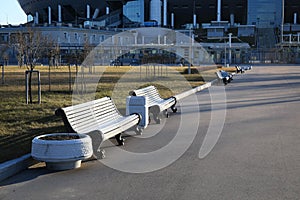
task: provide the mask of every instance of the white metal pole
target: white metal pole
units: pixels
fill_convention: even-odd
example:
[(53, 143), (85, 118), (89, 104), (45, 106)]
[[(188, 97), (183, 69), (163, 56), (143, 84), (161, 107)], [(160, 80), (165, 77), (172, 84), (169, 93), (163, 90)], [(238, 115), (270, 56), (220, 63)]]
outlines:
[(174, 17), (175, 19), (174, 13), (171, 13), (171, 27), (174, 28), (174, 19), (175, 21)]
[(192, 31), (190, 28), (189, 34), (190, 38), (189, 51), (189, 61), (188, 70), (188, 74), (191, 74), (191, 70), (192, 58), (192, 42), (193, 38), (192, 35)]
[(52, 21), (51, 16), (51, 8), (52, 7), (48, 6), (48, 23), (50, 26)]
[(218, 3), (217, 8), (217, 21), (220, 22), (221, 20), (221, 0), (218, 0), (218, 1), (217, 5)]
[(229, 33), (229, 64), (231, 64), (231, 60), (232, 54), (231, 56), (232, 51), (231, 53), (232, 39), (232, 33)]
[(93, 19), (97, 18), (97, 17), (99, 14), (100, 10), (97, 8), (96, 7), (94, 14), (93, 15)]
[(167, 0), (164, 0), (163, 3), (163, 26), (167, 26)]
[(35, 24), (39, 24), (39, 13), (37, 11), (35, 14)]
[(87, 19), (90, 19), (90, 5), (87, 4)]
[(58, 22), (61, 23), (62, 21), (62, 12), (61, 5), (58, 5)]
[(281, 43), (283, 43), (283, 36), (284, 22), (284, 6), (285, 8), (284, 3), (285, 3), (284, 0), (282, 0), (282, 15), (281, 30)]
[(234, 14), (230, 14), (230, 25), (233, 26), (234, 24)]

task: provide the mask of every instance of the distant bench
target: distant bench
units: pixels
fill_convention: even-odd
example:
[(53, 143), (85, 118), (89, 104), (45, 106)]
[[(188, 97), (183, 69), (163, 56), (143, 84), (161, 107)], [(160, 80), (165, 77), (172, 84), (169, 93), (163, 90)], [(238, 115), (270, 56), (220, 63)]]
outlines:
[(216, 72), (216, 74), (218, 78), (219, 79), (223, 81), (224, 85), (226, 85), (232, 81), (233, 79), (233, 78), (232, 74), (229, 73), (223, 70), (220, 70)]
[(148, 97), (148, 104), (150, 113), (152, 113), (156, 122), (156, 123), (160, 123), (161, 120), (159, 116), (163, 111), (167, 118), (168, 116), (167, 109), (170, 108), (171, 108), (174, 113), (177, 112), (177, 108), (175, 108), (176, 100), (176, 98), (175, 97), (171, 97), (166, 99), (161, 98), (155, 86), (150, 86), (143, 88), (134, 90), (130, 92), (130, 95), (135, 96), (144, 96)]
[(117, 109), (112, 99), (108, 97), (105, 97), (100, 99), (94, 100), (76, 105), (58, 109), (54, 112), (57, 116), (61, 116), (64, 123), (68, 131), (69, 132), (82, 133), (87, 134), (91, 136), (94, 150), (94, 154), (97, 157), (104, 158), (105, 151), (100, 149), (100, 145), (106, 140), (110, 138), (115, 137), (119, 145), (124, 145), (124, 140), (121, 136), (121, 133), (131, 128), (135, 128), (136, 133), (138, 133), (143, 130), (138, 128), (137, 126), (140, 120), (140, 114), (134, 114), (126, 116), (122, 116)]
[(240, 66), (236, 65), (235, 68), (236, 68), (236, 72), (239, 73), (243, 73), (247, 70), (251, 70), (252, 68), (252, 66)]
[(236, 69), (236, 73), (244, 73), (245, 71), (245, 69), (240, 66), (236, 65), (235, 67)]

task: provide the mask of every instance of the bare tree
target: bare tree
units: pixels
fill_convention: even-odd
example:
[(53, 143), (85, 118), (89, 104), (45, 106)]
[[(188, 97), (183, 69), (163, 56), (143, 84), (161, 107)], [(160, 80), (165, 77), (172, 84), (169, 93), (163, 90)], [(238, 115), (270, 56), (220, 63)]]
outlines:
[(5, 65), (9, 64), (8, 63), (7, 64), (9, 56), (7, 51), (8, 49), (8, 44), (0, 44), (0, 60), (2, 60), (2, 64)]
[(0, 62), (0, 65), (2, 69), (1, 81), (3, 85), (5, 81), (4, 75), (5, 75), (4, 71), (5, 73), (5, 65), (9, 64), (8, 63), (9, 56), (7, 52), (8, 46), (7, 44), (1, 44), (0, 47), (0, 60), (2, 60), (2, 62)]
[(25, 31), (21, 32), (21, 31), (17, 34), (15, 39), (16, 45), (18, 52), (18, 58), (20, 66), (24, 62), (29, 72), (29, 84), (28, 82), (29, 88), (29, 103), (32, 103), (32, 74), (36, 65), (37, 61), (44, 55), (45, 55), (45, 51), (47, 46), (47, 41), (48, 41), (46, 37), (42, 36), (41, 32), (29, 28)]
[(85, 62), (85, 63), (89, 69), (89, 73), (92, 73), (93, 70), (92, 69), (94, 62), (93, 58), (95, 58), (89, 53), (91, 53), (94, 47), (91, 43), (90, 45), (90, 42), (86, 37), (85, 42), (83, 48), (83, 50), (81, 54), (81, 63), (84, 62)]
[(45, 52), (48, 59), (48, 77), (49, 87), (49, 91), (51, 91), (51, 67), (57, 67), (58, 63), (58, 61), (60, 54), (60, 48), (59, 44), (54, 41), (55, 40), (48, 39), (45, 47), (43, 48), (46, 48)]

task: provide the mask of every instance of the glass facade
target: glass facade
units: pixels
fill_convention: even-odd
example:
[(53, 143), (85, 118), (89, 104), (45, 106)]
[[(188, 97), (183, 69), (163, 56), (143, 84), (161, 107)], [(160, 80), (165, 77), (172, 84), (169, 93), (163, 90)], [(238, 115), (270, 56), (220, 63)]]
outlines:
[(247, 24), (251, 25), (255, 25), (259, 27), (276, 27), (280, 26), (281, 22), (282, 12), (282, 0), (248, 0), (248, 22)]
[(127, 2), (127, 4), (123, 6), (123, 14), (132, 21), (135, 22), (144, 23), (144, 0), (135, 0), (137, 1), (133, 1)]

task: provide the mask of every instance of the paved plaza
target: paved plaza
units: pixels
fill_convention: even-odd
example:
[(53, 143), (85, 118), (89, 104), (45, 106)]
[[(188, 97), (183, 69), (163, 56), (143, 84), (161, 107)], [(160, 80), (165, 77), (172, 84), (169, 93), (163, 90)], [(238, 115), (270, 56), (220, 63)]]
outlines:
[[(195, 200), (202, 199), (223, 200), (243, 199), (278, 200), (289, 199), (294, 200), (300, 198), (300, 66), (291, 66), (255, 66), (251, 71), (235, 76), (233, 82), (227, 85), (222, 95), (227, 101), (218, 99), (212, 102), (212, 92), (222, 92), (222, 86), (213, 86), (210, 90), (205, 90), (181, 100), (178, 113), (172, 114), (159, 125), (151, 123), (141, 136), (135, 138), (134, 133), (129, 132), (124, 147), (117, 147), (108, 141), (104, 145), (106, 156), (104, 163), (97, 161), (84, 162), (81, 168), (74, 170), (55, 172), (49, 171), (42, 165), (36, 165), (10, 178), (0, 182), (0, 200), (11, 200), (22, 199), (26, 200), (83, 199), (115, 200), (124, 199), (132, 200), (149, 199), (186, 199)], [(199, 151), (204, 144), (208, 132), (220, 128), (215, 126), (221, 126), (221, 133), (213, 149), (204, 158), (199, 158)], [(159, 151), (170, 145), (174, 146), (167, 151), (162, 151), (162, 154), (154, 154), (148, 162), (141, 159), (127, 160), (116, 150), (119, 148), (147, 156), (152, 156), (151, 152)], [(158, 165), (178, 154), (178, 148), (183, 151), (178, 158), (162, 167)], [(176, 135), (182, 126), (184, 133), (179, 136), (181, 140), (174, 142), (169, 142), (178, 139)], [(109, 162), (120, 166), (123, 171), (109, 167)], [(140, 166), (149, 171), (142, 172)], [(221, 123), (225, 115), (225, 124)], [(212, 119), (220, 123), (212, 123)], [(116, 157), (119, 162), (115, 164)]]

